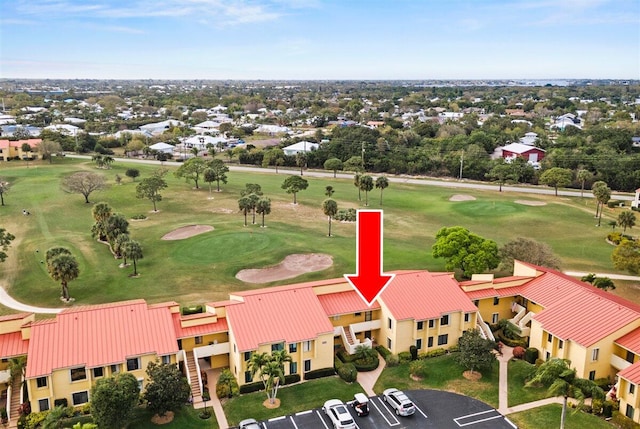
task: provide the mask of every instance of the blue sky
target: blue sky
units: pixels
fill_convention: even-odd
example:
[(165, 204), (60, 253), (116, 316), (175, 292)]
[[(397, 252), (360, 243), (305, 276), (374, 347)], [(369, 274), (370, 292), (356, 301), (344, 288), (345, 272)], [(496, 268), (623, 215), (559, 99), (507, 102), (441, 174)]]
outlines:
[(585, 78), (640, 79), (640, 0), (233, 0), (0, 0), (0, 78), (216, 79), (530, 79)]

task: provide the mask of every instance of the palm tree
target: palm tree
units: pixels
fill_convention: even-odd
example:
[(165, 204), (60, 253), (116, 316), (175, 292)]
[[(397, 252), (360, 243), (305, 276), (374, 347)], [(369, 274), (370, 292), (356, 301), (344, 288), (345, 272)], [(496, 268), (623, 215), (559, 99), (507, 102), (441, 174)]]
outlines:
[(137, 276), (137, 266), (136, 261), (143, 258), (142, 248), (138, 242), (134, 240), (129, 240), (124, 246), (124, 254), (133, 262), (134, 268), (134, 276)]
[(69, 253), (65, 253), (63, 252), (51, 258), (48, 262), (48, 270), (51, 277), (56, 281), (60, 281), (62, 289), (61, 293), (64, 300), (68, 302), (70, 299), (68, 288), (68, 282), (76, 279), (79, 275), (79, 266), (77, 261), (74, 256)]
[[(195, 157), (197, 157), (199, 152), (199, 149), (196, 147), (192, 147), (190, 151), (194, 156)], [(197, 185), (196, 183), (196, 187), (197, 189)]]
[(240, 210), (244, 215), (244, 225), (246, 228), (247, 224), (247, 215), (252, 209), (253, 204), (249, 196), (242, 196), (238, 201), (239, 208)]
[(114, 162), (114, 158), (110, 156), (107, 155), (103, 157), (103, 165), (106, 166), (107, 169), (109, 169), (111, 164)]
[(293, 361), (291, 357), (285, 349), (272, 351), (270, 362), (265, 366), (263, 371), (267, 377), (267, 384), (272, 395), (269, 398), (270, 403), (274, 403), (277, 395), (277, 391), (280, 383), (284, 384), (285, 382), (284, 367), (285, 363)]
[(618, 217), (617, 224), (622, 227), (623, 227), (623, 233), (625, 233), (627, 228), (631, 228), (636, 225), (635, 224), (636, 218), (634, 213), (630, 211), (625, 211), (620, 213)]
[(584, 169), (579, 169), (576, 174), (576, 178), (581, 184), (581, 197), (582, 199), (583, 195), (585, 184), (588, 179), (593, 176), (588, 170)]
[(389, 186), (389, 182), (387, 178), (384, 176), (380, 176), (376, 179), (375, 183), (375, 187), (380, 189), (380, 204), (382, 207), (382, 202), (383, 190)]
[(592, 184), (592, 194), (593, 192), (595, 199), (596, 197), (596, 212), (594, 217), (598, 217), (600, 206), (600, 201), (598, 198), (598, 193), (601, 192), (600, 189), (603, 189), (607, 187), (607, 186), (606, 182), (602, 181), (597, 181)]
[(107, 237), (108, 224), (107, 223), (108, 218), (112, 215), (112, 208), (106, 202), (101, 202), (94, 205), (92, 209), (92, 215), (95, 221), (95, 223), (92, 228), (92, 236), (97, 239), (101, 241), (106, 241)]
[(331, 185), (327, 185), (325, 188), (325, 196), (331, 198), (334, 193), (335, 193), (335, 189)]
[(128, 233), (120, 233), (114, 240), (113, 250), (117, 257), (123, 257), (123, 262), (122, 266), (127, 266), (127, 256), (125, 250), (126, 244), (130, 241), (130, 237)]
[(265, 215), (266, 215), (270, 214), (271, 210), (271, 201), (270, 199), (266, 197), (262, 197), (257, 201), (255, 209), (257, 213), (262, 215), (262, 226), (264, 229), (265, 225)]
[(578, 409), (582, 406), (584, 402), (585, 396), (591, 396), (595, 399), (604, 399), (604, 392), (593, 381), (585, 379), (578, 378), (575, 369), (570, 368), (570, 361), (565, 359), (553, 358), (538, 367), (534, 376), (525, 386), (529, 387), (540, 383), (548, 387), (548, 392), (555, 396), (563, 396), (563, 404), (560, 425), (560, 429), (564, 428), (568, 396), (578, 399)]
[(362, 175), (358, 172), (357, 171), (354, 175), (354, 186), (357, 187), (358, 191), (358, 201), (361, 201), (361, 189), (360, 182)]
[(296, 155), (296, 163), (300, 168), (301, 176), (303, 175), (303, 171), (306, 166), (308, 157), (306, 153), (302, 152), (298, 152)]
[(372, 177), (368, 175), (364, 175), (360, 177), (360, 189), (362, 189), (365, 193), (365, 206), (368, 206), (368, 192), (372, 190), (374, 186), (374, 183)]
[(371, 362), (376, 358), (378, 354), (376, 350), (370, 347), (361, 344), (356, 347), (354, 355), (356, 359), (362, 361), (367, 362)]
[(338, 210), (338, 206), (336, 201), (330, 198), (328, 198), (323, 202), (322, 206), (324, 214), (328, 216), (329, 227), (328, 236), (331, 237), (331, 222), (332, 218), (336, 215)]
[(26, 374), (26, 370), (27, 356), (20, 356), (14, 357), (9, 359), (8, 366), (11, 381), (15, 380), (17, 377), (21, 377), (23, 379), (23, 383), (25, 382), (24, 377)]

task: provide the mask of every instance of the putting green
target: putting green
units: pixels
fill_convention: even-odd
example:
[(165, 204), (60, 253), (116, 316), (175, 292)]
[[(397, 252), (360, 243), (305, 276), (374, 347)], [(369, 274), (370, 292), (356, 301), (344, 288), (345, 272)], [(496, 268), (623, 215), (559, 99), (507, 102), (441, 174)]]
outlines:
[(238, 260), (240, 254), (244, 260), (251, 260), (250, 255), (258, 253), (264, 253), (264, 250), (273, 245), (271, 237), (269, 235), (261, 233), (255, 233), (250, 230), (245, 231), (219, 234), (213, 232), (195, 236), (187, 239), (174, 242), (170, 242), (172, 257), (177, 260), (186, 264), (205, 265), (218, 262), (222, 262)]
[(477, 218), (480, 217), (487, 217), (506, 216), (526, 211), (526, 207), (511, 202), (503, 201), (470, 201), (466, 202), (457, 202), (452, 205), (452, 210), (455, 212), (465, 216)]

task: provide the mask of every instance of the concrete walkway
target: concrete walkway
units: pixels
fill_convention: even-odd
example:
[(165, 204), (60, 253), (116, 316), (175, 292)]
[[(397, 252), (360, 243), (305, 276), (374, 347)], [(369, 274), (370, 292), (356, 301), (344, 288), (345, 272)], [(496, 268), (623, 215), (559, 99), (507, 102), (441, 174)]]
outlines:
[(37, 313), (44, 314), (56, 314), (61, 312), (64, 308), (46, 308), (27, 305), (20, 302), (16, 300), (8, 294), (4, 288), (0, 286), (0, 304), (1, 304), (9, 308), (23, 312)]
[(357, 377), (357, 381), (362, 387), (366, 394), (370, 397), (377, 396), (373, 389), (374, 386), (381, 373), (386, 366), (386, 362), (383, 357), (379, 355), (380, 364), (375, 370), (367, 372), (358, 372)]
[[(207, 384), (210, 394), (211, 400), (206, 403), (207, 408), (211, 407), (212, 408), (220, 429), (227, 429), (229, 426), (220, 400), (216, 394), (216, 386), (221, 373), (221, 369), (216, 369), (206, 368), (205, 371), (207, 375)], [(205, 407), (205, 402), (195, 402), (193, 405), (194, 409), (201, 409)]]

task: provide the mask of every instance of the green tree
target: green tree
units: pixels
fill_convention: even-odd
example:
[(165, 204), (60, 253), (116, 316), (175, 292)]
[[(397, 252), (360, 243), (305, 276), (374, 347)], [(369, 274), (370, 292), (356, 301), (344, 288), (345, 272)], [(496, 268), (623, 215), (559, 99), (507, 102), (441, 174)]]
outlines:
[(449, 270), (460, 269), (464, 278), (470, 278), (473, 273), (481, 273), (497, 267), (500, 260), (499, 258), (497, 245), (493, 240), (485, 239), (460, 226), (453, 227), (443, 227), (437, 232), (435, 244), (432, 247), (432, 254), (434, 258), (438, 258), (442, 257), (446, 259), (445, 268)]
[(38, 146), (38, 149), (40, 153), (43, 160), (48, 159), (50, 164), (52, 163), (53, 155), (62, 152), (62, 148), (59, 142), (44, 139)]
[[(64, 300), (68, 302), (70, 298), (68, 287), (68, 283), (79, 276), (79, 265), (76, 259), (67, 249), (59, 248), (66, 250), (66, 252), (62, 251), (47, 259), (47, 265), (48, 271), (53, 280), (61, 282), (61, 295)], [(53, 249), (49, 249), (46, 254), (49, 255), (49, 251)]]
[(134, 268), (134, 276), (137, 276), (137, 262), (139, 259), (143, 259), (142, 247), (141, 247), (140, 243), (134, 240), (128, 240), (123, 246), (123, 255), (128, 258), (133, 262)]
[(128, 233), (128, 229), (129, 223), (123, 214), (118, 213), (113, 214), (107, 219), (106, 236), (108, 242), (111, 247), (111, 250), (114, 251), (113, 247), (116, 239), (120, 234), (124, 234)]
[(578, 409), (582, 407), (586, 396), (590, 396), (595, 399), (604, 399), (604, 392), (593, 381), (585, 379), (578, 378), (575, 369), (570, 368), (570, 361), (565, 359), (552, 358), (538, 367), (532, 379), (524, 386), (531, 387), (541, 383), (548, 388), (548, 392), (554, 396), (563, 396), (563, 404), (560, 423), (560, 429), (564, 429), (567, 405), (567, 398), (572, 397), (579, 400)]
[(272, 405), (276, 398), (278, 389), (280, 384), (285, 382), (285, 375), (284, 366), (286, 362), (291, 362), (291, 356), (288, 355), (287, 351), (283, 349), (278, 351), (273, 351), (271, 355), (264, 353), (253, 353), (248, 364), (248, 368), (251, 373), (252, 377), (257, 374), (264, 385), (268, 400)]
[(29, 168), (29, 161), (32, 157), (31, 156), (32, 149), (30, 145), (28, 143), (24, 143), (21, 145), (21, 149), (24, 154), (26, 154), (27, 155), (23, 158), (27, 160), (27, 168)]
[(192, 181), (195, 183), (195, 188), (199, 190), (199, 182), (200, 178), (203, 173), (207, 168), (207, 163), (201, 158), (195, 157), (187, 160), (175, 171), (174, 175), (179, 178), (184, 177), (188, 183)]
[(6, 252), (7, 252), (10, 244), (15, 238), (15, 236), (8, 232), (4, 228), (0, 228), (0, 262), (4, 262), (8, 256)]
[(322, 204), (323, 213), (328, 217), (329, 227), (328, 232), (328, 236), (331, 237), (331, 226), (332, 218), (335, 217), (338, 211), (338, 206), (336, 201), (330, 198), (324, 200)]
[(357, 172), (361, 172), (363, 171), (362, 164), (362, 157), (360, 156), (352, 156), (343, 163), (343, 169), (347, 171)]
[(559, 195), (558, 194), (558, 187), (564, 187), (572, 183), (572, 174), (571, 170), (557, 167), (553, 167), (543, 172), (539, 179), (541, 183), (550, 186), (554, 187), (555, 191), (555, 196)]
[(262, 197), (257, 201), (256, 205), (256, 209), (255, 207), (256, 212), (262, 216), (262, 226), (264, 229), (265, 225), (265, 215), (266, 215), (270, 214), (271, 210), (271, 200), (266, 197)]
[(282, 149), (277, 147), (273, 147), (264, 152), (263, 160), (261, 165), (266, 168), (270, 165), (274, 165), (275, 167), (276, 175), (278, 172), (278, 167), (284, 163), (284, 153)]
[(490, 180), (499, 184), (499, 192), (502, 192), (502, 186), (509, 181), (513, 181), (513, 174), (511, 165), (505, 162), (503, 158), (502, 157), (491, 169), (485, 176)]
[(125, 175), (130, 178), (131, 178), (134, 183), (135, 181), (135, 179), (140, 176), (140, 172), (138, 169), (132, 168), (130, 168), (126, 170)]
[(293, 204), (297, 204), (297, 193), (308, 188), (308, 181), (302, 177), (296, 176), (288, 176), (284, 181), (281, 187), (283, 189), (288, 193), (293, 194)]
[(331, 185), (327, 185), (325, 188), (325, 192), (324, 195), (330, 198), (331, 198), (334, 193), (335, 193), (335, 189)]
[(62, 420), (68, 417), (68, 408), (61, 406), (57, 406), (50, 410), (42, 422), (40, 426), (41, 429), (58, 429), (62, 428)]
[(147, 408), (151, 412), (160, 416), (164, 416), (169, 411), (177, 411), (185, 404), (191, 393), (189, 384), (176, 365), (172, 364), (162, 364), (155, 362), (150, 362), (146, 370), (149, 381), (144, 392), (143, 396), (148, 405)]
[(368, 192), (372, 190), (374, 187), (374, 182), (372, 177), (368, 175), (364, 175), (360, 177), (360, 188), (365, 194), (365, 206), (368, 206)]
[(613, 250), (612, 257), (612, 261), (615, 268), (621, 270), (625, 270), (634, 275), (640, 274), (640, 250), (635, 242), (624, 238), (617, 247)]
[(478, 329), (473, 329), (464, 332), (458, 341), (459, 352), (456, 356), (456, 361), (462, 366), (467, 368), (472, 374), (476, 369), (480, 371), (491, 367), (496, 358), (493, 352), (494, 346), (494, 342), (490, 340), (482, 338)]
[(635, 214), (631, 211), (623, 211), (618, 215), (617, 224), (622, 227), (623, 227), (623, 233), (626, 233), (626, 229), (629, 228), (631, 229), (635, 224), (636, 219)]
[(125, 372), (116, 374), (111, 377), (98, 379), (91, 390), (91, 399), (90, 404), (91, 410), (91, 414), (95, 423), (100, 427), (109, 428), (124, 428), (131, 421), (134, 410), (138, 403), (140, 395), (140, 391), (136, 377), (130, 373)]
[(244, 225), (246, 228), (247, 224), (247, 214), (251, 211), (253, 206), (253, 202), (251, 198), (247, 195), (248, 196), (242, 196), (238, 201), (239, 210), (243, 213), (244, 217)]
[(382, 207), (383, 201), (383, 192), (389, 185), (389, 180), (384, 176), (378, 176), (375, 182), (375, 187), (380, 190), (380, 204)]
[(128, 233), (121, 233), (116, 236), (113, 246), (113, 251), (116, 255), (116, 257), (122, 257), (123, 261), (122, 265), (123, 267), (127, 266), (127, 256), (125, 252), (125, 248), (126, 244), (130, 241), (130, 237)]
[(85, 200), (85, 203), (90, 203), (89, 196), (92, 192), (106, 188), (106, 182), (105, 177), (91, 172), (81, 171), (82, 172), (77, 172), (63, 179), (62, 186), (65, 191), (71, 193), (78, 193), (84, 196)]
[(607, 186), (606, 182), (602, 181), (597, 181), (592, 184), (592, 192), (596, 200), (596, 210), (595, 217), (597, 218), (599, 213), (600, 205), (600, 201), (598, 197), (598, 194), (602, 194), (606, 192), (605, 189)]
[(611, 190), (606, 184), (603, 186), (593, 187), (593, 192), (597, 200), (597, 202), (600, 207), (598, 218), (598, 222), (597, 226), (600, 227), (601, 223), (602, 214), (604, 207), (611, 198)]
[(108, 226), (107, 221), (112, 215), (112, 209), (107, 202), (99, 202), (92, 207), (92, 217), (94, 218), (95, 222), (92, 228), (92, 237), (97, 239), (103, 241), (107, 240), (107, 230)]
[(334, 178), (336, 178), (338, 169), (339, 170), (343, 170), (344, 167), (342, 161), (338, 158), (328, 158), (324, 163), (324, 169), (327, 170), (332, 170), (334, 174)]
[(585, 169), (579, 169), (576, 174), (576, 179), (580, 182), (581, 186), (581, 198), (583, 197), (585, 185), (588, 180), (593, 177), (593, 174), (589, 171)]
[(214, 179), (212, 181), (217, 181), (217, 192), (220, 192), (220, 182), (227, 184), (227, 174), (229, 171), (228, 165), (227, 167), (222, 160), (218, 159), (213, 159), (207, 163), (208, 169), (204, 171), (212, 171), (211, 177)]
[(358, 172), (357, 171), (354, 175), (354, 179), (353, 182), (354, 186), (356, 186), (358, 190), (358, 201), (361, 201), (361, 190), (362, 190), (361, 186), (361, 182), (362, 174)]
[(0, 177), (0, 205), (4, 206), (4, 195), (9, 192), (10, 187), (10, 183), (5, 181), (3, 181)]
[(508, 271), (513, 271), (514, 260), (517, 260), (557, 270), (560, 269), (560, 262), (550, 246), (546, 243), (542, 243), (532, 239), (519, 237), (508, 242), (503, 246), (499, 250), (500, 263), (502, 268)]
[(165, 180), (161, 177), (155, 175), (144, 179), (137, 185), (136, 190), (136, 197), (140, 199), (149, 199), (153, 204), (154, 210), (152, 211), (157, 212), (156, 203), (162, 200), (162, 196), (160, 193), (161, 190), (166, 188), (167, 184)]
[(303, 170), (307, 167), (308, 159), (308, 155), (304, 152), (298, 152), (296, 155), (296, 164), (300, 169), (301, 177), (303, 174)]

